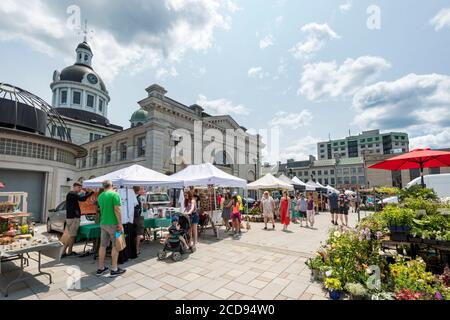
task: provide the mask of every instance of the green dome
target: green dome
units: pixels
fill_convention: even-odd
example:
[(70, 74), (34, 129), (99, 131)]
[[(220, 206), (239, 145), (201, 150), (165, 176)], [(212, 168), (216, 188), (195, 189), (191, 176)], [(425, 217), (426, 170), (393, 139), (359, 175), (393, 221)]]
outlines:
[(148, 111), (145, 110), (141, 108), (142, 109), (140, 109), (133, 113), (131, 118), (130, 122), (134, 123), (137, 122), (146, 122), (148, 118)]

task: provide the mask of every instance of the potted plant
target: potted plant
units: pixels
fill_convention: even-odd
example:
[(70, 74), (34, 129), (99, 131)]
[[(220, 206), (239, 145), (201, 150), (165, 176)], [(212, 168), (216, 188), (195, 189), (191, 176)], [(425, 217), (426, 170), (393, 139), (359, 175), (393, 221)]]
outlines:
[(409, 233), (413, 224), (413, 220), (415, 217), (414, 211), (410, 209), (393, 206), (388, 206), (384, 209), (383, 214), (389, 227), (391, 234), (391, 239), (395, 241), (406, 241)]
[(342, 285), (340, 280), (336, 278), (326, 278), (324, 284), (325, 288), (329, 291), (329, 295), (332, 300), (339, 300), (341, 296)]
[(317, 281), (321, 280), (321, 276), (320, 275), (321, 271), (320, 269), (324, 264), (323, 260), (321, 255), (317, 254), (314, 258), (311, 258), (307, 260), (306, 264), (311, 270), (311, 275), (314, 280)]
[(362, 284), (358, 283), (348, 283), (345, 285), (345, 289), (350, 295), (350, 299), (353, 300), (366, 300), (368, 293), (368, 291)]

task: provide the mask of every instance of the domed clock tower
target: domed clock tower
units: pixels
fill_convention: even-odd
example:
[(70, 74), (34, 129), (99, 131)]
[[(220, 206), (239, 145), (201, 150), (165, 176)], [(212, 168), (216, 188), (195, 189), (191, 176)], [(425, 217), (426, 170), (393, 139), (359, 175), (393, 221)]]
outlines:
[(67, 67), (60, 72), (56, 70), (53, 75), (53, 81), (50, 86), (53, 94), (52, 105), (66, 120), (72, 128), (72, 141), (77, 144), (83, 144), (117, 132), (122, 130), (122, 127), (111, 125), (108, 120), (108, 105), (110, 101), (110, 97), (105, 85), (98, 73), (96, 73), (92, 66), (93, 53), (85, 37), (83, 42), (77, 46), (75, 64)]

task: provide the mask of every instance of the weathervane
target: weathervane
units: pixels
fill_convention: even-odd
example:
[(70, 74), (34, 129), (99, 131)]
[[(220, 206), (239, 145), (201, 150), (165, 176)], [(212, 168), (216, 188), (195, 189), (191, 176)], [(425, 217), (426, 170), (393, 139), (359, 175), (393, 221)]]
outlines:
[[(93, 34), (95, 32), (92, 30), (88, 30), (88, 20), (86, 19), (85, 21), (84, 28), (83, 30), (80, 26), (80, 31), (78, 33), (79, 35), (83, 34), (83, 41), (86, 42), (87, 42), (89, 34)], [(92, 36), (89, 38), (92, 39)]]

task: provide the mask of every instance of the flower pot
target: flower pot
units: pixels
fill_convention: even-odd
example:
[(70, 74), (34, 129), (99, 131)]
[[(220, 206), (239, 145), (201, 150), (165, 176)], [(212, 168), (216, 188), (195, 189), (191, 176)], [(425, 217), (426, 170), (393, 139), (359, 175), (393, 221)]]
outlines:
[(398, 231), (397, 226), (389, 226), (389, 229), (391, 233), (394, 233)]
[(438, 245), (445, 247), (450, 247), (450, 241), (438, 241)]
[(316, 269), (312, 269), (311, 271), (312, 279), (315, 281), (319, 281), (320, 279), (320, 270)]
[(329, 295), (332, 300), (339, 300), (341, 296), (340, 292), (335, 290), (329, 290)]

